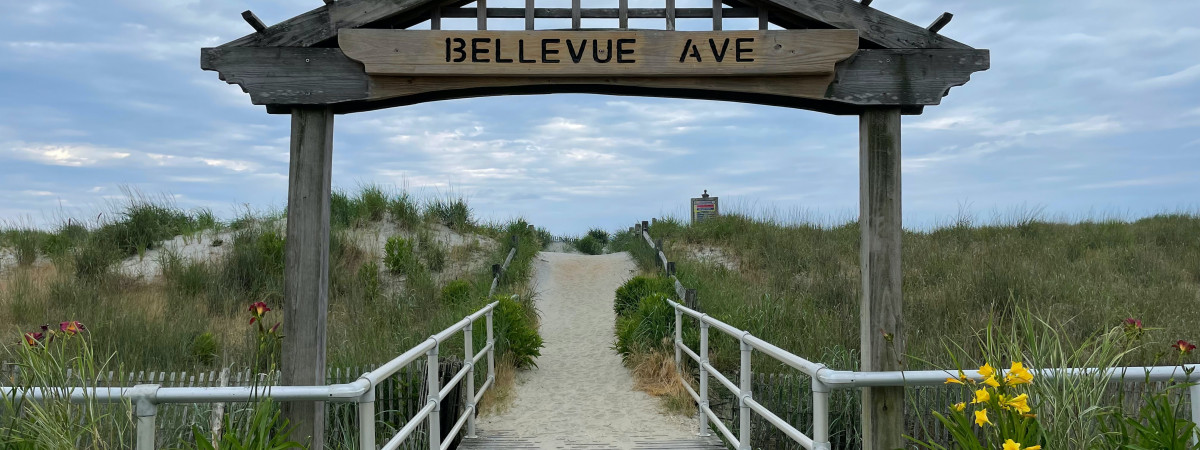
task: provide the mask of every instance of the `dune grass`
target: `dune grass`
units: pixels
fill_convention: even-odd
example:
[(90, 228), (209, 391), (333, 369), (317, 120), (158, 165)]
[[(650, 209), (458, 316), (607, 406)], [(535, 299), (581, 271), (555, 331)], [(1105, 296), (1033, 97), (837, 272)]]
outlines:
[[(1009, 324), (1022, 306), (1060, 331), (1067, 342), (1082, 342), (1132, 316), (1159, 330), (1162, 341), (1126, 356), (1127, 364), (1150, 364), (1177, 339), (1196, 341), (1200, 334), (1191, 324), (1196, 316), (1194, 306), (1200, 291), (1200, 216), (1177, 214), (1156, 216), (1129, 222), (1116, 220), (1055, 223), (1028, 216), (1005, 224), (973, 226), (968, 220), (929, 231), (906, 231), (903, 238), (903, 285), (907, 340), (906, 363), (912, 369), (947, 365), (946, 343), (957, 343), (982, 356), (975, 343), (990, 323)], [(650, 232), (655, 239), (664, 239), (667, 256), (676, 261), (678, 276), (686, 286), (698, 289), (700, 306), (707, 313), (817, 362), (824, 357), (853, 363), (857, 358), (838, 358), (836, 354), (856, 354), (859, 341), (859, 228), (857, 223), (829, 226), (758, 219), (733, 213), (692, 227), (670, 218), (657, 220)], [(629, 250), (646, 270), (654, 269), (653, 253), (643, 241), (624, 231), (613, 238), (613, 250)], [(710, 355), (718, 367), (737, 368), (738, 352), (736, 341), (715, 337)], [(771, 363), (764, 357), (761, 370), (771, 370)]]
[[(18, 226), (0, 231), (0, 249), (18, 255), (18, 263), (0, 273), (0, 340), (16, 344), (22, 332), (36, 329), (43, 324), (76, 319), (90, 326), (97, 355), (115, 354), (114, 363), (127, 368), (162, 370), (205, 370), (245, 364), (250, 350), (251, 330), (245, 310), (250, 303), (261, 301), (282, 312), (285, 213), (249, 213), (224, 223), (207, 210), (183, 211), (165, 197), (152, 197), (131, 193), (126, 202), (101, 215), (99, 222), (72, 220), (51, 231)], [(529, 275), (529, 260), (543, 244), (523, 220), (501, 223), (481, 223), (473, 218), (464, 198), (441, 198), (422, 202), (407, 193), (367, 184), (355, 192), (338, 191), (331, 199), (329, 365), (367, 365), (385, 361), (485, 304), (491, 280), (490, 264), (504, 260), (512, 234), (521, 236), (519, 253), (501, 286), (501, 293), (524, 292), (523, 282)], [(166, 251), (155, 252), (162, 268), (161, 275), (139, 280), (118, 270), (122, 261), (137, 260), (176, 236), (195, 236), (203, 233), (222, 249), (218, 258), (197, 260)], [(383, 249), (364, 248), (364, 232), (389, 229), (411, 242), (412, 262), (396, 275), (384, 270)], [(467, 244), (449, 249), (429, 231), (441, 223), (467, 239)], [(443, 286), (453, 284), (454, 295), (443, 295)]]

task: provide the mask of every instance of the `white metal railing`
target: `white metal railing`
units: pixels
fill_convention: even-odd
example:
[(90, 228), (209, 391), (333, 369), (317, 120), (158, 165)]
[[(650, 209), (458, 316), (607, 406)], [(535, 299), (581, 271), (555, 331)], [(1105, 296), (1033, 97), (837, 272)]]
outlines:
[[(675, 367), (680, 367), (684, 353), (699, 366), (699, 392), (693, 389), (680, 370), (680, 377), (686, 389), (699, 406), (699, 433), (708, 435), (710, 422), (732, 446), (742, 450), (751, 449), (751, 412), (758, 415), (808, 450), (828, 450), (830, 446), (829, 398), (832, 390), (868, 387), (943, 385), (947, 377), (958, 377), (957, 373), (941, 370), (874, 372), (837, 371), (795, 355), (737, 328), (668, 299), (675, 312)], [(812, 437), (805, 434), (755, 400), (751, 388), (751, 354), (755, 349), (809, 376), (812, 381), (813, 407), (813, 426)], [(739, 383), (736, 385), (713, 367), (708, 360), (709, 328), (714, 328), (738, 340), (741, 348)], [(1106, 369), (1104, 375), (1110, 376), (1111, 382), (1120, 382), (1125, 374), (1135, 374), (1149, 382), (1171, 381), (1200, 382), (1200, 373), (1192, 374), (1200, 365), (1181, 366), (1127, 367)], [(739, 433), (736, 437), (710, 408), (708, 401), (708, 380), (711, 376), (737, 397), (739, 406)], [(1050, 378), (1100, 375), (1100, 369), (1088, 368), (1048, 368), (1030, 370), (1040, 377)], [(682, 323), (684, 314), (699, 321), (700, 332), (699, 355), (682, 342)], [(1191, 404), (1191, 420), (1200, 424), (1200, 385), (1194, 384), (1188, 387)], [(963, 371), (967, 377), (983, 378), (977, 371)]]
[[(155, 448), (157, 406), (162, 404), (193, 403), (246, 402), (261, 398), (270, 398), (277, 401), (315, 401), (357, 403), (359, 447), (364, 450), (376, 450), (375, 415), (375, 388), (381, 382), (423, 356), (427, 357), (427, 404), (410, 419), (401, 430), (383, 445), (383, 449), (397, 449), (423, 421), (428, 423), (430, 450), (445, 450), (465, 425), (467, 437), (475, 437), (476, 404), (495, 381), (495, 341), (493, 331), (493, 312), (498, 302), (493, 302), (376, 369), (362, 375), (352, 383), (317, 386), (176, 387), (163, 387), (157, 384), (145, 384), (129, 387), (70, 388), (68, 393), (70, 401), (131, 402), (137, 419), (136, 432), (136, 450), (151, 450)], [(441, 343), (460, 331), (464, 334), (464, 365), (444, 387), (440, 387), (438, 356)], [(468, 404), (443, 443), (440, 434), (440, 402), (465, 379)], [(28, 390), (9, 387), (0, 387), (0, 394), (37, 401), (42, 400), (50, 389), (34, 388)], [(480, 318), (486, 319), (486, 345), (476, 353), (473, 348), (473, 327)], [(474, 384), (474, 367), (485, 355), (487, 359), (487, 379), (476, 393)]]

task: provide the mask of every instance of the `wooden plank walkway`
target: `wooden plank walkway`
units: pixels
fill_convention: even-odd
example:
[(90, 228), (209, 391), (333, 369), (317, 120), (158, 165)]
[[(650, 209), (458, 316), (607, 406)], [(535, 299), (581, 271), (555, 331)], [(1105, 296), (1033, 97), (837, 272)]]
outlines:
[(479, 431), (476, 439), (462, 439), (459, 450), (585, 450), (724, 450), (728, 448), (715, 436), (705, 438), (662, 440), (653, 436), (633, 436), (633, 447), (618, 447), (610, 444), (575, 441), (569, 438), (546, 442), (536, 438), (521, 437), (510, 431)]

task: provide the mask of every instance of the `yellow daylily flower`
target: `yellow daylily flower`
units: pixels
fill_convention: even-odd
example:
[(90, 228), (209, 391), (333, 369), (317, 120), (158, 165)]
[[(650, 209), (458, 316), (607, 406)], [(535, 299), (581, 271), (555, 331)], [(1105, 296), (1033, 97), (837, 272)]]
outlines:
[(1003, 450), (1021, 450), (1020, 444), (1015, 442), (1011, 439), (1008, 439), (1003, 445)]
[(1041, 450), (1041, 446), (1039, 445), (1033, 445), (1035, 446), (1025, 447), (1025, 450)]
[(1005, 377), (1005, 384), (1015, 385), (1032, 383), (1033, 379), (1033, 374), (1025, 368), (1021, 362), (1013, 362), (1011, 368)]
[(994, 368), (991, 367), (989, 363), (985, 363), (984, 365), (980, 367), (978, 371), (983, 377), (987, 378), (992, 376), (995, 372)]
[(990, 393), (985, 389), (980, 389), (975, 391), (975, 396), (971, 403), (974, 404), (985, 403), (990, 400)]
[(960, 412), (964, 411), (966, 405), (962, 401), (951, 406), (952, 409), (958, 412)]
[(994, 388), (999, 388), (1000, 384), (995, 376), (991, 376), (989, 377), (983, 381), (984, 384), (990, 386)]
[(1005, 406), (1010, 407), (1023, 414), (1029, 413), (1031, 409), (1027, 404), (1028, 398), (1027, 394), (1021, 394), (1013, 398), (1000, 400)]
[(976, 425), (981, 427), (986, 424), (991, 424), (991, 423), (987, 416), (987, 409), (982, 409), (975, 412), (975, 421)]
[(956, 378), (947, 378), (944, 384), (952, 384), (952, 383), (961, 385), (965, 383), (961, 380)]

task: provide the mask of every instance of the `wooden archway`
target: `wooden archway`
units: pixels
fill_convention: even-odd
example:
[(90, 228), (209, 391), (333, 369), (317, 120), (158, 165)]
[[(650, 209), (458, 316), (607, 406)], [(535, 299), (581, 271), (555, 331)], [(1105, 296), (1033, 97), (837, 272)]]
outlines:
[[(945, 13), (928, 27), (917, 26), (870, 7), (869, 0), (714, 0), (712, 8), (674, 8), (674, 0), (665, 0), (664, 8), (628, 8), (626, 0), (618, 8), (586, 9), (576, 0), (571, 8), (536, 8), (533, 0), (526, 0), (526, 8), (488, 8), (485, 0), (325, 0), (325, 5), (267, 28), (250, 10), (242, 15), (257, 32), (218, 47), (201, 49), (201, 66), (249, 93), (252, 102), (275, 114), (292, 114), (292, 131), (286, 242), (284, 384), (298, 385), (324, 384), (325, 370), (333, 116), (446, 99), (502, 95), (581, 93), (722, 100), (804, 109), (825, 113), (860, 116), (861, 371), (899, 371), (898, 361), (905, 348), (901, 288), (901, 114), (920, 114), (925, 106), (939, 104), (951, 87), (966, 84), (972, 73), (990, 68), (990, 54), (937, 34), (952, 16)], [(866, 388), (863, 393), (863, 448), (876, 450), (903, 447), (903, 388)], [(299, 435), (323, 440), (324, 407), (320, 403), (289, 405), (287, 412)], [(440, 32), (441, 18), (476, 18), (477, 31)], [(524, 18), (525, 31), (487, 31), (488, 18)], [(674, 31), (677, 18), (712, 19), (712, 32)], [(579, 41), (592, 38), (594, 52), (603, 38), (623, 40), (629, 47), (608, 45), (588, 63)], [(758, 30), (723, 31), (725, 18), (758, 18)], [(665, 31), (632, 31), (628, 27), (629, 19), (663, 19)], [(572, 30), (535, 30), (538, 18), (571, 19)], [(582, 20), (594, 18), (617, 19), (617, 30), (582, 30)], [(710, 40), (711, 57), (704, 61), (702, 44), (689, 56), (689, 44)], [(405, 30), (421, 22), (430, 22), (430, 31)], [(627, 65), (605, 65), (628, 54)], [(787, 31), (768, 30), (770, 22)]]

